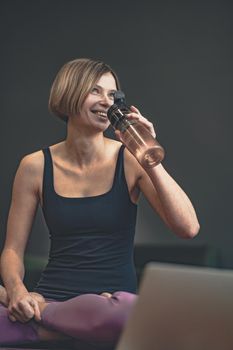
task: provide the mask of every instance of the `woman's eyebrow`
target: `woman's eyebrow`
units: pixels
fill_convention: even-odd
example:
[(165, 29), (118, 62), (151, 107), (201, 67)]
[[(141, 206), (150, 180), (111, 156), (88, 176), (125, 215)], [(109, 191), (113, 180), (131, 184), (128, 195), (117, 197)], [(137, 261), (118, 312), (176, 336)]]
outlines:
[[(105, 89), (103, 87), (97, 84), (93, 85), (101, 89)], [(109, 92), (115, 92), (118, 90), (114, 89), (109, 89)]]

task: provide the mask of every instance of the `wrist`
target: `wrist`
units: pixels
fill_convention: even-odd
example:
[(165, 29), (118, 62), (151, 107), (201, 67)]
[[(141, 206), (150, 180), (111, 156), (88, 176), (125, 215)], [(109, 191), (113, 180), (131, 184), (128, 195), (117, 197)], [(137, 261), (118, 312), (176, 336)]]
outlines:
[(158, 174), (164, 169), (162, 165), (162, 163), (158, 163), (160, 164), (155, 164), (154, 166), (150, 167), (143, 166), (143, 168), (149, 176), (153, 174)]
[(25, 286), (22, 281), (19, 281), (15, 283), (14, 286), (11, 287), (11, 286), (6, 287), (7, 293), (10, 299), (14, 296), (17, 295), (25, 293), (29, 293), (28, 292)]

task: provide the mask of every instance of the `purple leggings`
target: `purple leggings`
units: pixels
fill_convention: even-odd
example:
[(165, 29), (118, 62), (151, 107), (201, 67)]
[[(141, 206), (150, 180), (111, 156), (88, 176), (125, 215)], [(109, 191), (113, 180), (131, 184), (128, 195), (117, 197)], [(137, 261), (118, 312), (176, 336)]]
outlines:
[[(46, 328), (62, 333), (68, 336), (88, 343), (103, 344), (115, 344), (119, 338), (120, 334), (137, 298), (135, 294), (124, 292), (114, 292), (110, 298), (94, 294), (87, 294), (79, 296), (63, 302), (51, 301), (42, 313), (41, 325)], [(11, 322), (8, 317), (8, 311), (4, 306), (0, 305), (0, 345), (38, 341), (37, 329), (38, 325), (34, 320), (25, 323), (15, 322)]]

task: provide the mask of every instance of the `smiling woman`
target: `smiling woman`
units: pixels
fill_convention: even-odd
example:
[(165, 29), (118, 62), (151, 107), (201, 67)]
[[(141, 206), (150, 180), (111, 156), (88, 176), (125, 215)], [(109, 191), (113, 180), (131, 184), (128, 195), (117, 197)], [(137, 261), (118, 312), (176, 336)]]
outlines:
[[(0, 299), (0, 344), (59, 338), (74, 338), (103, 347), (109, 344), (115, 345), (128, 318), (136, 299), (137, 285), (133, 256), (133, 246), (135, 231), (138, 199), (141, 191), (145, 196), (156, 213), (178, 237), (191, 238), (198, 234), (199, 226), (195, 211), (188, 197), (161, 164), (149, 169), (143, 167), (121, 142), (105, 137), (103, 132), (109, 127), (107, 112), (113, 103), (113, 94), (120, 86), (117, 76), (109, 66), (102, 62), (89, 59), (77, 59), (65, 64), (58, 73), (52, 86), (49, 101), (49, 110), (67, 123), (67, 135), (64, 141), (23, 157), (16, 174), (14, 183), (5, 244), (1, 257), (1, 273), (5, 288), (1, 288)], [(38, 203), (42, 207), (45, 220), (50, 232), (51, 244), (48, 262), (33, 293), (27, 290), (23, 282), (24, 272), (23, 257)], [(154, 138), (155, 132), (152, 123), (142, 116), (139, 110), (132, 106), (127, 118), (135, 120), (147, 128)]]
[[(77, 115), (79, 112), (86, 98), (90, 92), (93, 94), (99, 94), (101, 87), (96, 85), (100, 78), (106, 73), (110, 74), (114, 81), (113, 86), (114, 84), (113, 90), (120, 89), (120, 84), (117, 76), (110, 66), (100, 61), (95, 61), (87, 59), (76, 59), (65, 64), (58, 73), (53, 83), (51, 90), (49, 101), (49, 110), (62, 119), (66, 121), (68, 117)], [(108, 93), (112, 96), (113, 91)]]
[[(110, 101), (114, 101), (114, 94), (116, 91), (116, 83), (111, 73), (106, 73), (99, 79), (98, 84), (95, 85), (92, 89), (90, 93), (90, 95), (97, 96), (96, 100), (98, 104), (99, 95), (100, 97), (101, 95), (103, 99), (109, 99)], [(105, 119), (107, 119), (107, 110), (98, 106), (97, 107), (93, 106), (94, 107), (90, 110), (97, 115), (104, 118)], [(112, 84), (113, 89), (107, 89), (104, 87), (108, 86), (110, 87)], [(89, 98), (90, 102), (91, 104), (91, 98)], [(86, 101), (86, 103), (88, 99), (87, 97)], [(93, 104), (94, 102), (94, 97), (93, 99)]]
[(98, 84), (95, 84), (87, 96), (79, 110), (78, 114), (77, 123), (83, 124), (81, 126), (87, 125), (89, 128), (91, 124), (94, 127), (102, 129), (103, 131), (110, 125), (107, 115), (107, 111), (114, 101), (114, 94), (117, 89), (115, 78), (113, 77), (112, 73), (109, 72), (102, 75), (98, 81)]

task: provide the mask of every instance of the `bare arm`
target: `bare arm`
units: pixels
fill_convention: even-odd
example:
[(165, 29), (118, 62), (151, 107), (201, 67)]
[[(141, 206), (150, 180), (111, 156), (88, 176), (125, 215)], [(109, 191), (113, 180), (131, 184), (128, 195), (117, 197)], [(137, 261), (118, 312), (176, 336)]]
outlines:
[(30, 155), (25, 157), (21, 162), (16, 174), (13, 187), (12, 196), (12, 200), (9, 213), (5, 245), (1, 257), (1, 273), (4, 284), (6, 288), (9, 300), (9, 309), (12, 320), (17, 319), (24, 322), (39, 312), (23, 283), (24, 273), (24, 266), (23, 261), (25, 249), (36, 211), (39, 197), (38, 194), (38, 167), (35, 163), (35, 156)]
[[(131, 164), (131, 171), (133, 167), (135, 173), (137, 176), (136, 184), (139, 189), (145, 196), (153, 208), (160, 216), (165, 223), (174, 233), (183, 238), (192, 238), (199, 232), (199, 223), (193, 206), (187, 195), (177, 183), (168, 173), (161, 164), (153, 168), (148, 169), (144, 169), (137, 163), (134, 157), (134, 161), (128, 151), (128, 159)], [(131, 108), (132, 113), (127, 115), (128, 118), (136, 119), (146, 127), (150, 131), (153, 136), (155, 136), (155, 130), (154, 132), (153, 124), (141, 115), (138, 109), (132, 106)]]
[(150, 203), (153, 208), (158, 212), (163, 220), (172, 231), (182, 238), (192, 238), (199, 232), (199, 225), (194, 208), (190, 200), (186, 194), (176, 182), (167, 172), (161, 164), (151, 169), (147, 169), (138, 180), (138, 186)]

